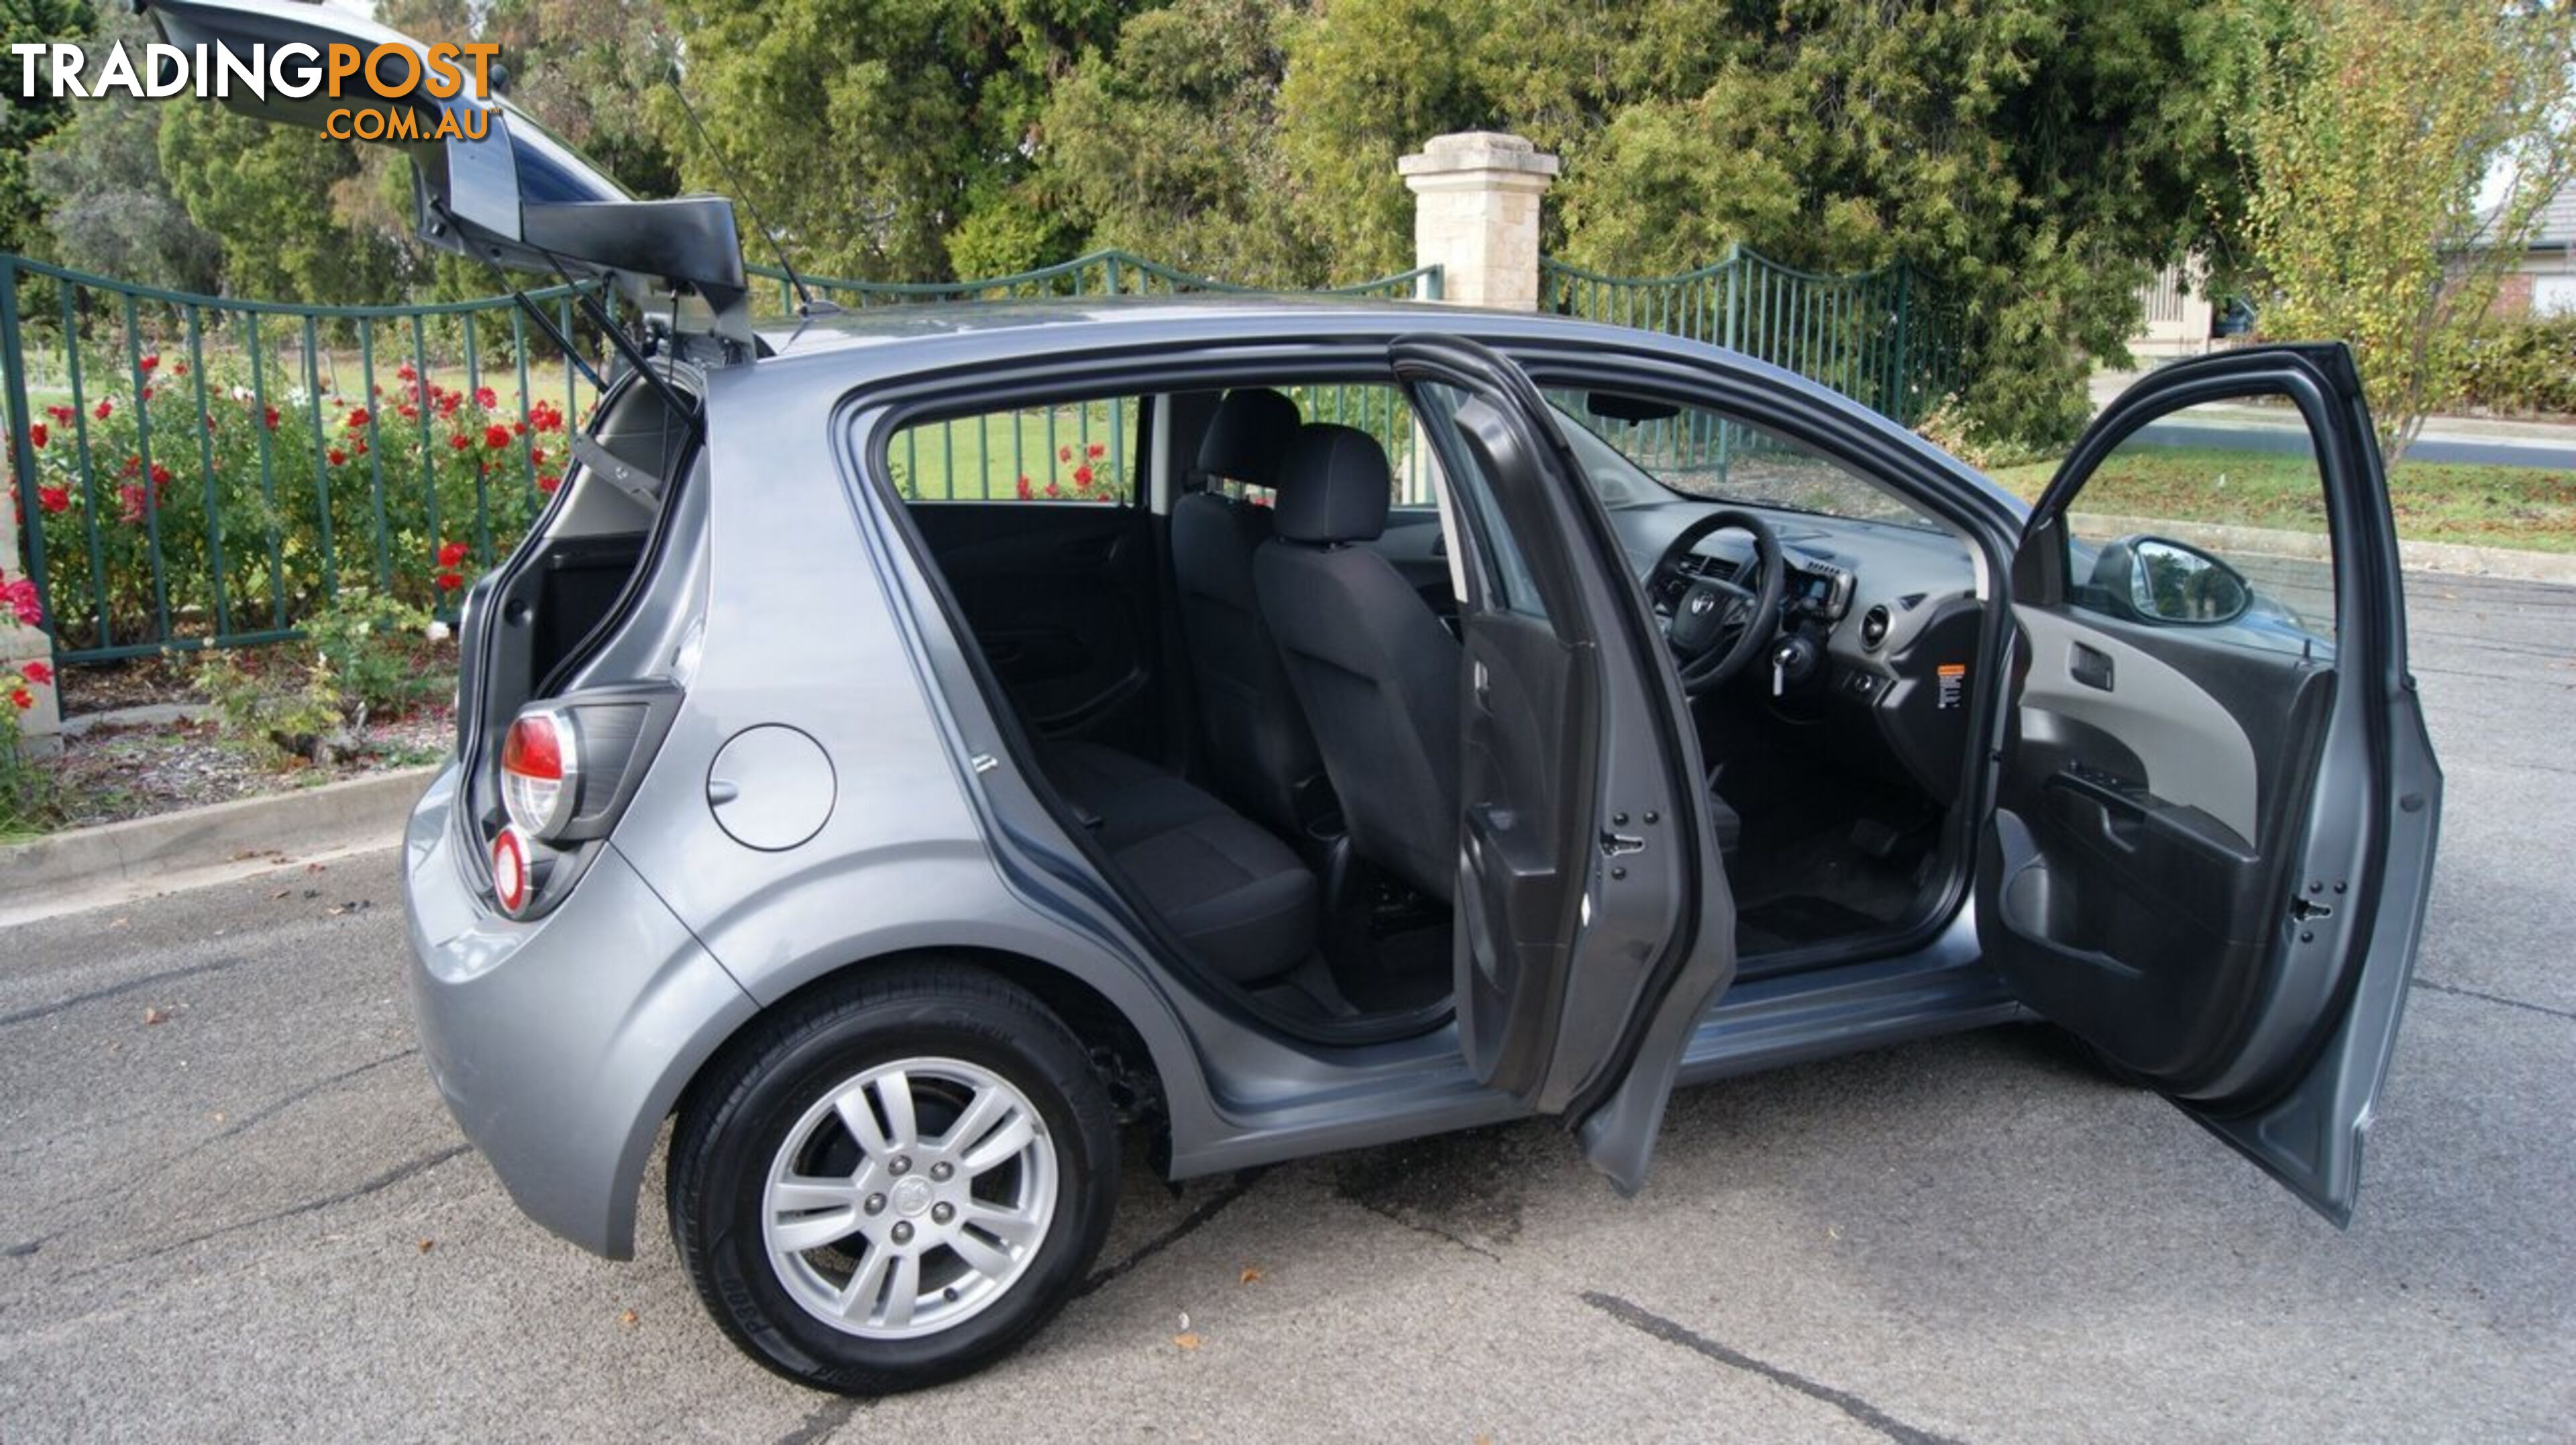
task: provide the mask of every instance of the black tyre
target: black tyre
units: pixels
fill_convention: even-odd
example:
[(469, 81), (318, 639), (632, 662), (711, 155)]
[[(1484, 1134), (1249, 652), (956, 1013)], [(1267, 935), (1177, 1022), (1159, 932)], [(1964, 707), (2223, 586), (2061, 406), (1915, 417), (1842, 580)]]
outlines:
[(741, 1348), (774, 1371), (810, 1386), (853, 1394), (886, 1394), (950, 1380), (998, 1361), (1040, 1328), (1083, 1276), (1107, 1232), (1117, 1195), (1117, 1131), (1104, 1088), (1079, 1042), (1043, 1004), (989, 972), (968, 965), (918, 964), (861, 976), (761, 1022), (694, 1087), (677, 1123), (668, 1172), (669, 1215), (678, 1251), (710, 1313)]

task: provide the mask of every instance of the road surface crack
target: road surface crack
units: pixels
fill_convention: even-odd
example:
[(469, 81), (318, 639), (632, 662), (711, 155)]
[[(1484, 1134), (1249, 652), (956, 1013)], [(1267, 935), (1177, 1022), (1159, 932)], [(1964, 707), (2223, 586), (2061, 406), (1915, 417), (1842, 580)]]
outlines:
[(1652, 1337), (1682, 1347), (1729, 1367), (1744, 1370), (1836, 1408), (1857, 1422), (1903, 1445), (1956, 1445), (1951, 1439), (1904, 1423), (1859, 1396), (1813, 1380), (1728, 1347), (1617, 1296), (1587, 1291), (1578, 1296), (1583, 1302)]

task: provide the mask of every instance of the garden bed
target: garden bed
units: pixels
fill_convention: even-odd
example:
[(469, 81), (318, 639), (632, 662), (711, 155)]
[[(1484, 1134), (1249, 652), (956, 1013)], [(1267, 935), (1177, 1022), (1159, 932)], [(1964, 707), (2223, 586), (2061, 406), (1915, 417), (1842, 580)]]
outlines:
[(442, 707), (356, 729), (361, 746), (325, 766), (287, 756), (269, 744), (227, 737), (213, 721), (128, 725), (103, 724), (66, 738), (60, 755), (30, 764), (38, 779), (36, 831), (103, 824), (244, 798), (276, 794), (435, 761), (448, 751), (453, 735), (452, 716)]

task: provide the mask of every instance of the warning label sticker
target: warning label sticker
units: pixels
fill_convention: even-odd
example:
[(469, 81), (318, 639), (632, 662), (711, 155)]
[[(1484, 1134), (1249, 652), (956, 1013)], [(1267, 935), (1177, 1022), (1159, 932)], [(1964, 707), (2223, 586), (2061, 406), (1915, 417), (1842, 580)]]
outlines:
[(1936, 706), (1943, 711), (1963, 705), (1964, 681), (1968, 670), (1966, 664), (1940, 664), (1936, 670), (1937, 683)]

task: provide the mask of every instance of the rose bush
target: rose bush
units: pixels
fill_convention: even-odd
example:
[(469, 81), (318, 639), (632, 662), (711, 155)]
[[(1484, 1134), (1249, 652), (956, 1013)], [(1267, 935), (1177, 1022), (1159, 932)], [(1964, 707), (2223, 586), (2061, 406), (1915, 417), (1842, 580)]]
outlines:
[[(212, 637), (221, 621), (233, 635), (299, 625), (327, 600), (335, 583), (367, 583), (412, 606), (447, 606), (464, 581), (513, 545), (559, 482), (569, 452), (564, 408), (543, 399), (506, 412), (492, 387), (451, 388), (405, 363), (373, 386), (313, 395), (298, 387), (253, 388), (246, 356), (213, 357), (194, 375), (186, 360), (148, 351), (132, 364), (105, 352), (84, 362), (84, 377), (117, 379), (114, 391), (88, 387), (77, 405), (49, 405), (25, 423), (36, 475), (18, 492), (42, 532), (46, 580), (65, 648), (161, 641), (163, 616), (173, 637)], [(267, 377), (294, 374), (282, 359), (269, 359)]]

